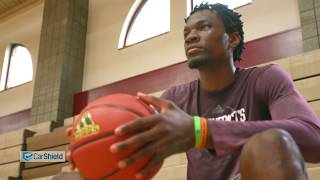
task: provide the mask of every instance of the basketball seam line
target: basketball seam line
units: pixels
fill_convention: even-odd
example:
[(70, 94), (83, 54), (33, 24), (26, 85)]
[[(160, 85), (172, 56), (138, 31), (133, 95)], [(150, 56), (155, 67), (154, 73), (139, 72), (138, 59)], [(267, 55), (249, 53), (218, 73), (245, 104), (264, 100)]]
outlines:
[(81, 146), (88, 144), (94, 141), (98, 140), (102, 138), (109, 137), (114, 135), (114, 133), (110, 132), (108, 132), (104, 134), (93, 138), (87, 141), (77, 145), (73, 148), (69, 148), (73, 151), (77, 149)]

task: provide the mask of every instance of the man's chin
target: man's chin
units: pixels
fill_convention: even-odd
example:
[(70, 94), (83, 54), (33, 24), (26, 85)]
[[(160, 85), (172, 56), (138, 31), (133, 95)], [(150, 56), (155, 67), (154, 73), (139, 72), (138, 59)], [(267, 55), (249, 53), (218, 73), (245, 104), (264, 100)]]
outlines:
[(203, 66), (203, 65), (207, 64), (208, 60), (207, 58), (201, 57), (202, 58), (198, 57), (200, 58), (193, 58), (188, 60), (188, 67), (191, 69), (197, 69)]

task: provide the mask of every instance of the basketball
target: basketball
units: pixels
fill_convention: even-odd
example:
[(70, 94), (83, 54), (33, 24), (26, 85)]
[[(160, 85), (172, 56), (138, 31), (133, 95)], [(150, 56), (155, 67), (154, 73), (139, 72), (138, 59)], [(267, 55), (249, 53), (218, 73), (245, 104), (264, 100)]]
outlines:
[[(130, 136), (114, 136), (114, 129), (123, 124), (145, 116), (151, 115), (155, 112), (148, 106), (134, 96), (123, 94), (114, 94), (100, 98), (88, 104), (74, 121), (72, 127), (67, 130), (70, 141), (69, 149), (70, 151), (70, 156), (69, 158), (78, 170), (83, 178), (92, 180), (97, 179), (120, 180), (133, 180), (140, 169), (146, 165), (151, 158), (151, 156), (145, 158), (139, 161), (133, 163), (127, 166), (123, 169), (117, 167), (118, 162), (137, 150), (125, 151), (117, 153), (112, 153), (110, 150), (110, 146), (115, 143), (124, 140)], [(159, 167), (155, 168), (151, 174), (147, 179), (150, 179), (161, 168)]]

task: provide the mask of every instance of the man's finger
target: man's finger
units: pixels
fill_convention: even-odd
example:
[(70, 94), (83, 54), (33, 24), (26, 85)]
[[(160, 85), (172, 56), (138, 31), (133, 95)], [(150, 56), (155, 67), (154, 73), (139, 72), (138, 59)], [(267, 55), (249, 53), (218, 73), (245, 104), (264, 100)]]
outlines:
[(152, 96), (149, 96), (143, 93), (139, 92), (137, 94), (138, 98), (144, 102), (145, 103), (149, 105), (153, 105), (156, 108), (161, 110), (162, 112), (163, 110), (163, 109), (167, 107), (170, 103), (169, 101)]
[(145, 156), (150, 156), (154, 154), (156, 152), (158, 145), (159, 147), (159, 142), (149, 142), (151, 143), (147, 144), (143, 147), (139, 149), (139, 151), (134, 153), (134, 154), (127, 158), (122, 160), (118, 163), (118, 167), (121, 168), (125, 168), (126, 166), (131, 164), (135, 162), (140, 160), (141, 159), (147, 157)]
[(161, 129), (155, 127), (147, 131), (140, 133), (129, 138), (125, 140), (112, 145), (111, 145), (110, 149), (112, 152), (116, 152), (120, 151), (134, 148), (138, 148), (152, 141), (154, 141), (160, 137), (164, 136), (163, 135), (163, 131), (161, 131)]
[(159, 120), (157, 113), (156, 115), (152, 115), (138, 119), (131, 121), (116, 128), (114, 132), (115, 132), (115, 135), (123, 135), (133, 133), (147, 128), (152, 126), (158, 122)]
[(136, 178), (140, 179), (144, 177), (148, 177), (154, 168), (160, 165), (163, 160), (171, 154), (169, 151), (160, 151), (162, 152), (157, 152), (148, 163), (136, 176)]

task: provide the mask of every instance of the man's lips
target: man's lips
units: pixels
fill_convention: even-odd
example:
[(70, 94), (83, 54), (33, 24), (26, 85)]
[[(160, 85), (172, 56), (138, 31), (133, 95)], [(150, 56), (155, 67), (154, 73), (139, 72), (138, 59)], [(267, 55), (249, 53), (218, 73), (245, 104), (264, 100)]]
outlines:
[(199, 47), (191, 47), (193, 48), (188, 48), (187, 51), (187, 55), (189, 56), (193, 56), (198, 54), (203, 51), (203, 49)]

